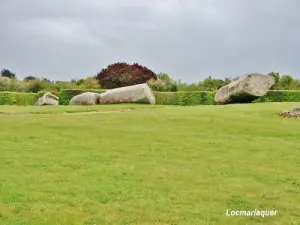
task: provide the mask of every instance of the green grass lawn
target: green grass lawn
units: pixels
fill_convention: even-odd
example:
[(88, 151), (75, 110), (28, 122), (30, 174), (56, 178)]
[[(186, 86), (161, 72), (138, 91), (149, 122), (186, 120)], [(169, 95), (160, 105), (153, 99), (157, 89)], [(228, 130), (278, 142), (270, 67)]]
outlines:
[[(172, 107), (140, 105), (73, 106), (31, 107), (0, 106), (0, 225), (54, 225), (147, 224), (151, 225), (174, 224), (194, 225), (209, 224), (250, 224), (300, 224), (300, 119), (281, 118), (274, 114), (282, 110), (289, 110), (298, 103), (251, 104), (216, 106)], [(228, 210), (278, 210), (277, 215), (272, 217), (227, 217), (224, 213)], [(133, 109), (119, 113), (93, 114), (82, 114), (73, 112), (92, 111), (96, 112), (109, 111), (117, 111), (121, 109)]]

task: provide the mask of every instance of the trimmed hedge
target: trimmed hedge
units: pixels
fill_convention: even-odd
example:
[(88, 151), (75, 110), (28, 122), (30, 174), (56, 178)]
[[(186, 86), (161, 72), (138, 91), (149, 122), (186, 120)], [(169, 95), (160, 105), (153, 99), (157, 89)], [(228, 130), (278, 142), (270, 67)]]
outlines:
[(38, 99), (39, 98), (37, 94), (36, 93), (32, 93), (14, 92), (0, 92), (0, 105), (18, 105), (23, 106), (30, 105), (34, 105)]
[(155, 95), (156, 103), (156, 104), (161, 105), (177, 105), (177, 92), (159, 92), (153, 91), (154, 97)]
[(153, 92), (155, 96), (156, 100), (156, 104), (161, 105), (179, 105), (183, 106), (192, 105), (211, 105), (215, 104), (214, 99), (215, 92), (193, 91), (189, 91), (187, 92)]
[(215, 104), (214, 99), (214, 97), (215, 93), (213, 92), (195, 91), (192, 91), (188, 92), (178, 92), (177, 99), (177, 104), (180, 105), (184, 106), (191, 105), (211, 105)]
[(288, 90), (287, 91), (283, 90), (269, 90), (265, 95), (253, 101), (254, 102), (300, 102), (300, 91), (296, 91)]
[(62, 105), (68, 105), (70, 100), (75, 96), (79, 94), (81, 94), (85, 92), (103, 93), (107, 90), (101, 89), (62, 89), (61, 91), (60, 89), (59, 100), (59, 104)]
[[(180, 105), (184, 106), (191, 105), (214, 105), (215, 103), (214, 98), (215, 94), (214, 92), (196, 91), (189, 91), (185, 92), (153, 92), (155, 96), (156, 100), (156, 104), (161, 105)], [(265, 95), (253, 101), (251, 101), (255, 103), (260, 102), (300, 102), (300, 91), (286, 90), (269, 90)]]

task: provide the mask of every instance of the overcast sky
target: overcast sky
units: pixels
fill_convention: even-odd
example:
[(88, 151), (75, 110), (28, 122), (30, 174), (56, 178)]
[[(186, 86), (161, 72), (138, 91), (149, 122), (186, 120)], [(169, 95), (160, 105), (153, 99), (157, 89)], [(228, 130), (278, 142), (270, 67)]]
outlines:
[(276, 71), (300, 78), (300, 65), (299, 61), (300, 47), (300, 0), (295, 0), (0, 0), (0, 68), (7, 68), (16, 73), (19, 79), (29, 75), (49, 78), (53, 80), (67, 80), (73, 78), (81, 78), (94, 75), (109, 64), (120, 61), (131, 63), (137, 62), (148, 67), (157, 73), (166, 72), (176, 80), (191, 82), (198, 81), (208, 76), (219, 78), (234, 77), (250, 72), (265, 72)]

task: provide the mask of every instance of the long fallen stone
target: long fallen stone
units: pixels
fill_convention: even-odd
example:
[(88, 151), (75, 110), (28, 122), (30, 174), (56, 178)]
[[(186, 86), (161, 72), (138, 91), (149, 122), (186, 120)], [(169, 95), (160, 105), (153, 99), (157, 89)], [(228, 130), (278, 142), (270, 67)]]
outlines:
[(215, 102), (219, 104), (236, 103), (247, 103), (252, 101), (266, 94), (266, 93), (275, 83), (275, 79), (273, 76), (265, 75), (257, 73), (252, 73), (254, 74), (249, 74), (245, 75), (223, 87), (218, 90), (215, 96)]
[(152, 92), (152, 91), (149, 86), (146, 83), (130, 86), (112, 89), (107, 91), (104, 93), (99, 94), (100, 102), (100, 104), (121, 103), (142, 103), (155, 104), (155, 97)]
[(98, 93), (90, 92), (87, 92), (80, 94), (73, 97), (69, 102), (70, 105), (94, 105), (99, 104), (99, 95)]

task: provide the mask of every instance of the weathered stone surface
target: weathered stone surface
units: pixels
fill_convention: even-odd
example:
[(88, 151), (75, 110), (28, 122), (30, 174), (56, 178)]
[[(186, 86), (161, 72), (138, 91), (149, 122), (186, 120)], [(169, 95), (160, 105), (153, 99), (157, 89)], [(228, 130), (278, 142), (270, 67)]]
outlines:
[(104, 93), (99, 94), (100, 98), (100, 104), (115, 103), (142, 103), (155, 104), (155, 97), (152, 92), (152, 91), (146, 83), (142, 84), (140, 84), (131, 86), (123, 87), (109, 90)]
[(291, 112), (287, 111), (283, 111), (278, 114), (282, 117), (289, 117), (290, 118), (291, 117), (296, 118), (300, 118), (300, 111), (296, 112), (298, 111), (293, 111)]
[(90, 92), (86, 92), (75, 96), (70, 100), (69, 104), (72, 105), (94, 105), (99, 104), (99, 95), (98, 93)]
[(220, 104), (244, 102), (250, 102), (264, 95), (269, 90), (271, 86), (275, 84), (275, 79), (273, 76), (265, 75), (257, 73), (247, 74), (234, 81), (223, 87), (218, 90), (215, 96), (215, 102)]
[(35, 104), (36, 106), (47, 105), (58, 105), (59, 103), (59, 98), (51, 93), (49, 92), (46, 93), (40, 98), (39, 99)]
[(295, 112), (299, 112), (300, 114), (300, 107), (294, 107), (292, 111)]

